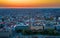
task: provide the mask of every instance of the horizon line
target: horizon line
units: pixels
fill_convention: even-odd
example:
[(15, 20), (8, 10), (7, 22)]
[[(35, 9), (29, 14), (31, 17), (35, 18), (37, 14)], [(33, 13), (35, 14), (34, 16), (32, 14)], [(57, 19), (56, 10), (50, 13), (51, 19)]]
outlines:
[(60, 8), (60, 7), (0, 7), (1, 8)]

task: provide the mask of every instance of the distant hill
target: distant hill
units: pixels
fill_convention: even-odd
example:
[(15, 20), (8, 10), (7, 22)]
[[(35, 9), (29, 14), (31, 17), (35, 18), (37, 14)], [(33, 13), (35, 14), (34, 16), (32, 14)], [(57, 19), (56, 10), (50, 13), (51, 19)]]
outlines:
[(26, 9), (22, 8), (24, 9), (20, 8), (22, 9), (17, 8), (13, 9), (14, 8), (10, 8), (6, 9), (8, 8), (3, 9), (5, 8), (0, 8), (0, 15), (10, 15), (8, 14), (13, 15), (33, 15), (40, 14), (44, 15), (47, 14), (47, 16), (50, 12), (51, 15), (60, 16), (60, 8), (34, 8), (28, 9), (30, 8)]

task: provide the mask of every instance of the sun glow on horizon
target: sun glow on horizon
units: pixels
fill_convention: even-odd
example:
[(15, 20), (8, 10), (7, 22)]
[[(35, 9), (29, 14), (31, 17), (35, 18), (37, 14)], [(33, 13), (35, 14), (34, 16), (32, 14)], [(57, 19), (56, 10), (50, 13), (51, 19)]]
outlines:
[(55, 6), (60, 6), (60, 0), (0, 0), (0, 7), (47, 7), (51, 6), (50, 7), (54, 6), (57, 7)]

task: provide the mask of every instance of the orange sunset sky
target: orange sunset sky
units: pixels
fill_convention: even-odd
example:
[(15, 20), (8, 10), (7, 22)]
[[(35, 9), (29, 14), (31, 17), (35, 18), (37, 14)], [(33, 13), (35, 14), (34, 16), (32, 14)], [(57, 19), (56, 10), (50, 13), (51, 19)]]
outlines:
[(60, 7), (60, 0), (0, 0), (0, 7)]

